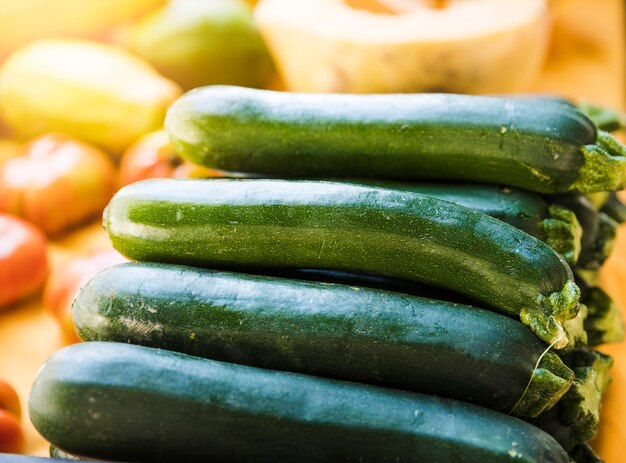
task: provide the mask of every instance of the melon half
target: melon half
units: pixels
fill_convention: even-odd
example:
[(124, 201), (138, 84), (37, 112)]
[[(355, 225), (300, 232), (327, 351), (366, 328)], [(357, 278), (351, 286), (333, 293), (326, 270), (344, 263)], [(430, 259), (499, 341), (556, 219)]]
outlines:
[(255, 9), (256, 19), (288, 90), (303, 92), (377, 93), (404, 92), (503, 93), (526, 90), (533, 84), (541, 70), (549, 40), (549, 18), (547, 2), (543, 0), (460, 0), (442, 1), (410, 0), (260, 0)]

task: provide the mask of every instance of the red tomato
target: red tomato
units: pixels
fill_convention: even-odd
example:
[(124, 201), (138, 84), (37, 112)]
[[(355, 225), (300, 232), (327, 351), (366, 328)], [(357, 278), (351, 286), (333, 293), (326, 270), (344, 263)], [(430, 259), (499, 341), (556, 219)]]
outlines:
[(157, 131), (149, 134), (141, 138), (127, 149), (120, 161), (119, 184), (122, 186), (142, 180), (152, 178), (201, 178), (224, 177), (226, 173), (222, 171), (200, 167), (183, 160), (172, 148), (167, 135), (166, 131)]
[(3, 409), (11, 413), (19, 419), (21, 416), (21, 408), (19, 398), (15, 390), (9, 384), (4, 381), (0, 380), (0, 409)]
[(53, 315), (59, 323), (63, 337), (66, 343), (73, 343), (81, 341), (75, 333), (72, 317), (71, 305), (80, 288), (88, 282), (99, 271), (116, 264), (128, 261), (116, 251), (110, 250), (79, 257), (73, 259), (66, 264), (55, 269), (49, 277), (44, 290), (43, 299), (44, 305)]
[(0, 453), (18, 453), (22, 450), (24, 442), (24, 435), (18, 418), (7, 410), (0, 409)]
[(48, 265), (46, 246), (46, 239), (42, 232), (34, 226), (16, 217), (0, 213), (0, 307), (6, 306), (34, 292), (42, 286), (46, 277)]
[(6, 161), (0, 167), (0, 211), (11, 213), (22, 217), (38, 225), (47, 233), (51, 235), (60, 233), (101, 213), (115, 191), (115, 169), (111, 160), (99, 149), (62, 135), (50, 134), (36, 139), (24, 147), (24, 154)]

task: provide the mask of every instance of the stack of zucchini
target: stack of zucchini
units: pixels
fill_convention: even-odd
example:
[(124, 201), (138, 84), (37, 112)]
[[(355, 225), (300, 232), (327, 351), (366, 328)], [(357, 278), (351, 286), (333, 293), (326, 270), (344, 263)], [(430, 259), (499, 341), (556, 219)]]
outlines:
[(116, 249), (135, 261), (102, 271), (83, 288), (74, 302), (74, 322), (84, 343), (60, 350), (41, 368), (30, 397), (32, 423), (54, 445), (73, 454), (127, 461), (470, 462), (598, 462), (585, 442), (597, 432), (601, 396), (610, 381), (611, 359), (592, 348), (624, 337), (620, 311), (594, 283), (594, 274), (607, 256), (616, 230), (616, 198), (610, 194), (626, 182), (626, 149), (573, 107), (559, 101), (454, 95), (306, 95), (226, 87), (206, 87), (189, 92), (171, 107), (165, 124), (176, 151), (191, 161), (214, 168), (250, 174), (250, 179), (152, 180), (129, 185), (116, 194), (104, 213), (104, 225)]

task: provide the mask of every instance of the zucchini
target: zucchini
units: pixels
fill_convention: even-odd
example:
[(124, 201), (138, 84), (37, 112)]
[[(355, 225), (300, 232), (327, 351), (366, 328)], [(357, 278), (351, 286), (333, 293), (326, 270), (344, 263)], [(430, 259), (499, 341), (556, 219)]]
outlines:
[(568, 345), (562, 322), (577, 317), (579, 292), (569, 267), (561, 257), (541, 241), (499, 220), (451, 203), (410, 192), (331, 182), (267, 180), (190, 180), (156, 179), (131, 184), (118, 191), (105, 210), (104, 224), (116, 250), (134, 260), (237, 269), (272, 268), (321, 268), (370, 273), (419, 281), (453, 290), (483, 303), (487, 307), (519, 318), (542, 339), (560, 349)]
[(481, 184), (464, 184), (401, 182), (373, 180), (362, 180), (355, 183), (413, 192), (448, 201), (486, 214), (503, 221), (543, 241), (563, 256), (568, 264), (573, 265), (577, 262), (581, 249), (582, 228), (574, 212), (558, 204), (551, 204), (540, 195), (520, 189)]
[(574, 108), (557, 102), (540, 102), (514, 98), (444, 94), (391, 94), (379, 95), (301, 94), (225, 86), (210, 86), (193, 90), (179, 98), (168, 110), (165, 125), (174, 150), (184, 158), (198, 164), (227, 171), (246, 172), (283, 177), (368, 177), (413, 180), (452, 180), (503, 184), (543, 193), (607, 191), (621, 188), (626, 182), (626, 149), (608, 133), (597, 130), (592, 121)]
[(508, 317), (486, 310), (375, 289), (205, 270), (182, 266), (142, 263), (130, 263), (109, 268), (100, 273), (81, 289), (73, 304), (73, 318), (76, 332), (83, 341), (125, 342), (176, 351), (202, 357), (266, 368), (291, 371), (449, 397), (524, 416), (536, 416), (556, 403), (569, 388), (574, 378), (573, 372), (564, 366), (557, 355), (546, 351), (546, 345), (521, 323)]
[(618, 197), (616, 192), (611, 191), (607, 200), (602, 206), (601, 211), (620, 224), (626, 222), (626, 205), (624, 205)]
[[(413, 281), (386, 277), (376, 275), (316, 269), (266, 269), (259, 270), (258, 274), (309, 281), (315, 281), (379, 289), (413, 295), (424, 298), (456, 303), (471, 307), (476, 306), (475, 302), (457, 293), (444, 289)], [(566, 347), (559, 349), (560, 353), (589, 344), (586, 330), (588, 325), (596, 330), (596, 336), (616, 336), (619, 332), (618, 319), (612, 309), (603, 305), (596, 308), (592, 321), (588, 323), (588, 308), (582, 303), (576, 317), (562, 323), (568, 341)], [(614, 330), (610, 334), (604, 330)]]
[(126, 461), (307, 462), (361, 461), (366, 462), (530, 462), (568, 463), (568, 455), (551, 436), (519, 419), (467, 403), (426, 395), (209, 360), (169, 351), (119, 343), (90, 342), (72, 345), (55, 353), (40, 370), (31, 390), (29, 408), (31, 419), (36, 428), (47, 440), (71, 453)]

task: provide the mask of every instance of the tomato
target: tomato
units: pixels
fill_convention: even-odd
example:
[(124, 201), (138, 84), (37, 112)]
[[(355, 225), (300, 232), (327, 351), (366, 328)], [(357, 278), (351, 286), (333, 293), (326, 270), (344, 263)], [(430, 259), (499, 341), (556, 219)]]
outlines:
[(22, 450), (24, 442), (24, 435), (18, 418), (7, 410), (0, 409), (0, 453), (18, 453)]
[(166, 131), (153, 132), (141, 138), (126, 150), (121, 159), (119, 177), (120, 187), (141, 180), (152, 178), (199, 178), (222, 177), (226, 175), (223, 171), (196, 166), (184, 160), (172, 149)]
[(99, 271), (116, 264), (128, 261), (116, 251), (110, 250), (74, 258), (64, 265), (57, 268), (53, 271), (46, 283), (43, 296), (44, 305), (53, 315), (58, 322), (65, 342), (72, 343), (80, 341), (75, 332), (72, 317), (71, 304), (79, 289), (91, 279)]
[(102, 212), (115, 190), (115, 169), (111, 160), (101, 151), (89, 145), (59, 134), (51, 134), (36, 139), (26, 146), (23, 155), (5, 161), (0, 167), (0, 212), (8, 212), (22, 217), (36, 224), (50, 235), (55, 235), (98, 215)]
[(3, 409), (11, 413), (19, 419), (21, 416), (21, 408), (19, 398), (15, 390), (9, 384), (4, 381), (0, 380), (0, 409)]
[(46, 239), (42, 232), (34, 226), (16, 217), (0, 213), (0, 307), (6, 306), (34, 292), (42, 286), (46, 277), (48, 266), (46, 246)]

